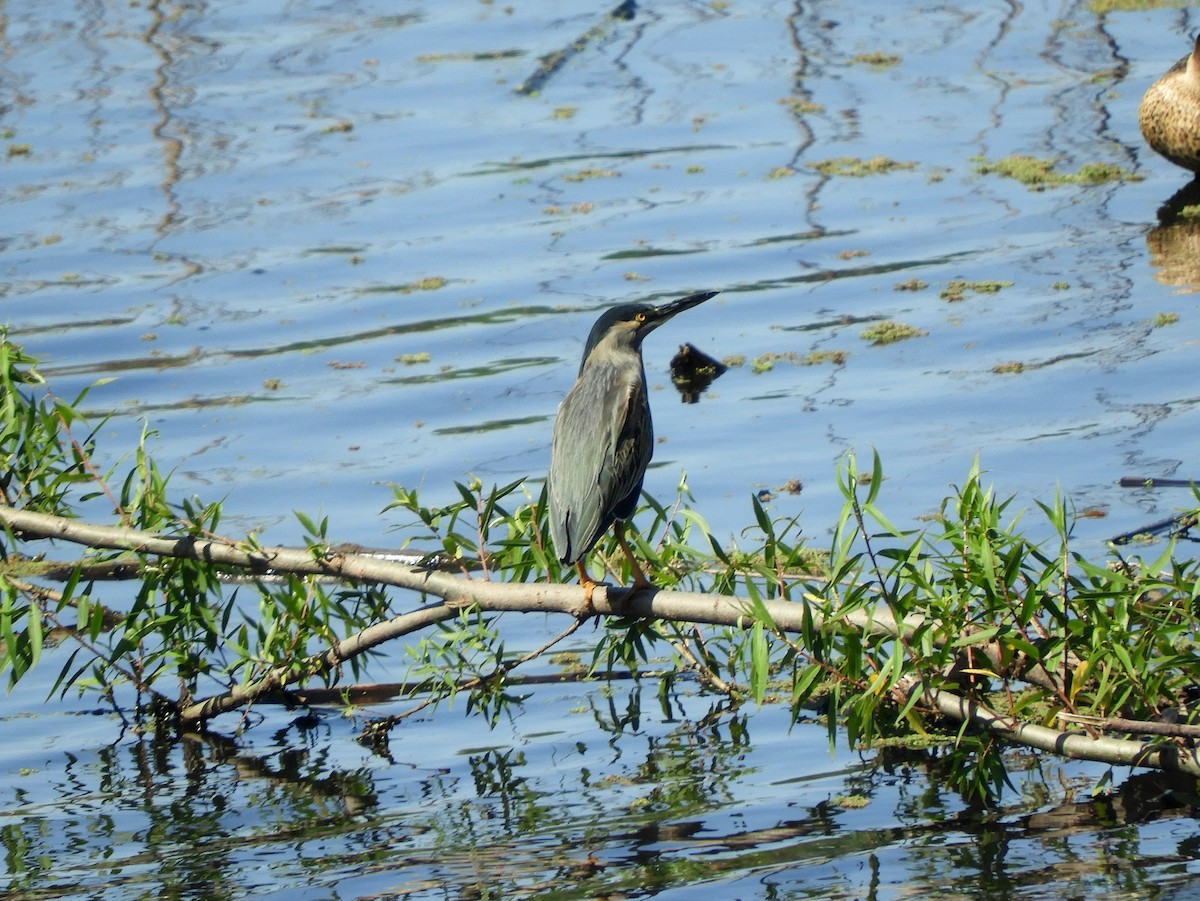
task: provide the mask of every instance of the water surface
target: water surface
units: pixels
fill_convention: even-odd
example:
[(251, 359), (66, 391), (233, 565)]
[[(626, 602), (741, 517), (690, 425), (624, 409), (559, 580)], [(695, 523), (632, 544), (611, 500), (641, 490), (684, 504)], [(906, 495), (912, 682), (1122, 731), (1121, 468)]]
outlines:
[[(770, 488), (774, 515), (800, 517), (813, 542), (823, 543), (840, 507), (832, 472), (845, 450), (880, 451), (889, 478), (880, 503), (899, 524), (934, 510), (977, 455), (1000, 494), (1045, 499), (1060, 485), (1076, 506), (1107, 514), (1078, 523), (1080, 547), (1100, 554), (1105, 539), (1170, 513), (1187, 498), (1115, 485), (1121, 475), (1192, 477), (1197, 401), (1193, 353), (1200, 334), (1193, 228), (1157, 228), (1155, 210), (1188, 179), (1143, 146), (1135, 124), (1140, 92), (1188, 48), (1195, 16), (1179, 9), (1097, 14), (1085, 4), (766, 3), (645, 3), (631, 20), (611, 21), (594, 4), (490, 2), (109, 4), (56, 1), (6, 4), (0, 20), (0, 203), (0, 315), (65, 397), (104, 376), (88, 405), (112, 416), (102, 433), (103, 464), (128, 451), (145, 423), (158, 432), (153, 451), (179, 492), (225, 499), (229, 529), (261, 528), (266, 543), (298, 540), (292, 509), (329, 517), (331, 537), (373, 545), (396, 543), (388, 482), (421, 487), (427, 502), (448, 501), (468, 473), (499, 483), (544, 475), (554, 409), (572, 381), (589, 324), (606, 305), (715, 288), (724, 293), (657, 332), (645, 347), (659, 441), (647, 489), (668, 499), (685, 469), (699, 510), (722, 537), (751, 523), (749, 495)], [(980, 818), (923, 772), (829, 750), (821, 725), (788, 726), (782, 710), (710, 714), (711, 701), (687, 688), (675, 710), (657, 711), (653, 686), (622, 731), (612, 725), (638, 692), (618, 686), (613, 704), (596, 687), (536, 687), (524, 714), (494, 730), (445, 708), (400, 730), (386, 759), (353, 742), (358, 722), (330, 710), (302, 728), (275, 710), (237, 742), (153, 742), (71, 698), (44, 708), (32, 681), (2, 700), (5, 886), (12, 897), (615, 897), (1161, 897), (1188, 880), (1197, 841), (1192, 815), (1085, 814), (1098, 768), (1039, 764), (996, 817)], [(1100, 161), (1127, 171), (1127, 180), (1035, 191), (975, 167), (1014, 153), (1055, 159), (1062, 172)], [(677, 402), (666, 363), (685, 340), (716, 358), (742, 357), (695, 406)], [(881, 156), (910, 166), (867, 177), (823, 174), (816, 162)], [(891, 318), (928, 334), (879, 348), (859, 337), (864, 325)], [(518, 93), (546, 55), (589, 39), (530, 96)], [(513, 649), (536, 647), (553, 623), (505, 622)], [(996, 293), (938, 296), (955, 279), (1012, 282)], [(847, 353), (844, 364), (797, 365), (792, 359), (831, 349)], [(763, 354), (785, 355), (767, 372), (751, 363)]]

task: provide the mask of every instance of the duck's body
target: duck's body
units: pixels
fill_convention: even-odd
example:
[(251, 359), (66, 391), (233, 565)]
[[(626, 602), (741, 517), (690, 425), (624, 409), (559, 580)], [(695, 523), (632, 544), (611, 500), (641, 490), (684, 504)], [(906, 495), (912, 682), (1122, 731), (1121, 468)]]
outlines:
[(1200, 174), (1200, 38), (1197, 39), (1193, 52), (1179, 61), (1147, 90), (1141, 101), (1139, 109), (1139, 124), (1143, 135), (1151, 148), (1175, 164)]

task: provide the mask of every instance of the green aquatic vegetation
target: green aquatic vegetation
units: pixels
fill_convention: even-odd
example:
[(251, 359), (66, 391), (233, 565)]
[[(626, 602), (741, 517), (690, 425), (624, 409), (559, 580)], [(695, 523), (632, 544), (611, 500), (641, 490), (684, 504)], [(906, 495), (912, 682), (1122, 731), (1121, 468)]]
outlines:
[(918, 278), (914, 277), (904, 282), (897, 283), (893, 286), (895, 291), (919, 291), (928, 288), (928, 283)]
[[(844, 365), (848, 356), (848, 352), (841, 350), (825, 350), (823, 351), (812, 351), (803, 355), (796, 352), (768, 352), (755, 357), (751, 362), (751, 371), (755, 374), (760, 374), (771, 371), (777, 363), (784, 362), (797, 365), (810, 366), (826, 363), (837, 365)], [(726, 365), (741, 365), (742, 361), (740, 358), (736, 363), (726, 362)]]
[(821, 351), (811, 351), (799, 360), (800, 365), (811, 366), (826, 363), (830, 363), (836, 365), (844, 365), (849, 355), (847, 351), (841, 350), (825, 350)]
[(865, 177), (872, 175), (886, 174), (896, 171), (915, 169), (917, 164), (913, 162), (900, 162), (884, 156), (877, 156), (869, 159), (853, 157), (838, 157), (805, 164), (807, 167), (827, 176)]
[(835, 796), (832, 800), (832, 804), (849, 809), (860, 809), (869, 806), (871, 800), (868, 796), (861, 794), (854, 794), (852, 795), (843, 795)]
[(1095, 14), (1102, 15), (1117, 11), (1143, 11), (1157, 9), (1181, 9), (1193, 5), (1191, 0), (1089, 0), (1089, 11)]
[(1026, 368), (1026, 363), (1019, 361), (1008, 361), (1010, 362), (998, 363), (992, 367), (992, 372), (996, 374), (1015, 374), (1023, 372)]
[(926, 336), (928, 332), (913, 326), (889, 320), (885, 320), (871, 325), (861, 331), (859, 337), (875, 346), (881, 346), (917, 337)]
[(812, 101), (806, 98), (792, 96), (781, 98), (777, 101), (780, 105), (784, 106), (795, 116), (799, 117), (804, 115), (820, 113), (824, 111), (824, 107), (820, 104)]
[(387, 293), (408, 294), (417, 292), (434, 291), (439, 290), (449, 283), (446, 278), (439, 276), (432, 276), (405, 283), (372, 286), (362, 289), (362, 293), (372, 294)]
[(983, 157), (971, 157), (977, 173), (983, 175), (995, 174), (1016, 180), (1030, 188), (1039, 191), (1064, 185), (1096, 185), (1120, 181), (1139, 181), (1143, 177), (1111, 164), (1103, 163), (1089, 163), (1082, 165), (1077, 173), (1058, 172), (1055, 168), (1058, 160), (1054, 158), (1040, 158), (1018, 154), (991, 161)]
[(1153, 320), (1154, 327), (1158, 328), (1178, 323), (1180, 317), (1177, 313), (1169, 312), (1157, 312)]
[(783, 353), (769, 352), (756, 356), (751, 362), (751, 372), (756, 375), (771, 371), (777, 362), (791, 358), (794, 363), (799, 358), (799, 354), (791, 354)]
[(620, 173), (612, 170), (595, 167), (586, 167), (573, 173), (568, 173), (561, 176), (564, 181), (576, 183), (596, 179), (613, 178), (618, 177)]
[(851, 60), (853, 63), (866, 65), (878, 69), (885, 69), (898, 65), (901, 61), (901, 56), (880, 51), (872, 51), (855, 54)]
[(965, 299), (966, 292), (985, 294), (996, 293), (1001, 290), (1013, 286), (1015, 282), (1003, 280), (981, 280), (973, 281), (957, 279), (950, 281), (944, 289), (939, 293), (939, 297), (951, 302), (958, 302)]

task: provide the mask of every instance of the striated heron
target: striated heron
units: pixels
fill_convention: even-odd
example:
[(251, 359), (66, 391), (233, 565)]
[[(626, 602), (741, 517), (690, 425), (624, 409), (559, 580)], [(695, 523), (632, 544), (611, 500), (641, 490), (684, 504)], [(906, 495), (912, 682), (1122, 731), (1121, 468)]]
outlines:
[(624, 523), (637, 505), (646, 469), (652, 457), (654, 437), (641, 349), (644, 337), (678, 313), (702, 303), (719, 292), (697, 293), (662, 305), (626, 304), (605, 311), (593, 325), (586, 343), (577, 380), (559, 408), (553, 431), (551, 460), (548, 477), (549, 517), (555, 549), (562, 563), (575, 564), (581, 582), (590, 593), (596, 584), (586, 571), (582, 560), (614, 522), (616, 537), (631, 566), (637, 588), (650, 584), (624, 538)]

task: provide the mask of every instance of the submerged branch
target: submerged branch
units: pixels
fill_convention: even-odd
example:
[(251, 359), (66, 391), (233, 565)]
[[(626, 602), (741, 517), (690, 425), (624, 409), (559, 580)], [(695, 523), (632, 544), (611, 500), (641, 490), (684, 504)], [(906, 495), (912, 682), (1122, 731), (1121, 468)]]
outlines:
[[(1068, 732), (1020, 721), (992, 710), (982, 703), (946, 690), (925, 690), (924, 698), (945, 716), (959, 723), (967, 722), (1014, 743), (1068, 758), (1093, 761), (1119, 766), (1139, 766), (1200, 776), (1200, 759), (1194, 749), (1188, 749), (1167, 740), (1151, 744), (1133, 740), (1090, 736), (1080, 733)], [(910, 690), (919, 690), (919, 679), (913, 677), (906, 683)]]

